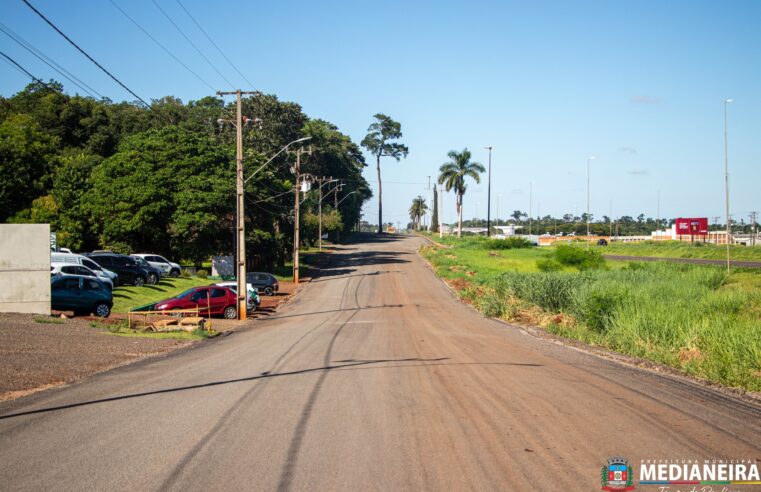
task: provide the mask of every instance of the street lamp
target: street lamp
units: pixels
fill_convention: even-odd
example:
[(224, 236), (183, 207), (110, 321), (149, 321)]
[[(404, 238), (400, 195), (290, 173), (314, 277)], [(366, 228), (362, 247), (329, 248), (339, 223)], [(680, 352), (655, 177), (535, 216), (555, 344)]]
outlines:
[(587, 192), (587, 218), (586, 216), (587, 222), (587, 242), (589, 241), (590, 231), (590, 166), (590, 161), (596, 159), (595, 155), (587, 158), (588, 169)]
[(249, 177), (244, 180), (244, 183), (246, 183), (255, 175), (262, 169), (276, 158), (280, 154), (288, 149), (291, 145), (309, 140), (313, 137), (310, 136), (308, 137), (303, 137), (293, 141), (289, 143), (282, 148), (275, 154), (266, 162), (254, 171)]
[(725, 170), (725, 187), (726, 209), (726, 245), (727, 267), (727, 272), (730, 273), (730, 240), (731, 236), (730, 223), (729, 200), (729, 184), (728, 161), (728, 149), (727, 126), (727, 104), (734, 102), (733, 99), (724, 99), (724, 136)]
[(484, 147), (489, 151), (488, 173), (487, 204), (487, 237), (491, 236), (490, 235), (490, 206), (491, 200), (490, 202), (491, 176), (491, 156), (493, 147), (491, 146)]

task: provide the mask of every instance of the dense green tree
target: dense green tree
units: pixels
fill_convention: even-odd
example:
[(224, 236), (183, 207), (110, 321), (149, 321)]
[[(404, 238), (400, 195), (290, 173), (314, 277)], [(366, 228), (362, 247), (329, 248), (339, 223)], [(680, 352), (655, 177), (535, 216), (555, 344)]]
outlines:
[(406, 145), (390, 141), (402, 138), (401, 125), (386, 115), (378, 113), (374, 115), (375, 121), (368, 127), (368, 133), (360, 144), (367, 149), (376, 159), (377, 172), (378, 178), (378, 233), (383, 233), (382, 208), (382, 184), (380, 166), (380, 159), (385, 156), (394, 158), (398, 161), (402, 158), (407, 156), (409, 151)]
[(91, 178), (92, 190), (84, 199), (85, 208), (95, 220), (91, 225), (103, 245), (121, 242), (129, 244), (136, 250), (153, 251), (199, 261), (221, 251), (223, 243), (230, 243), (229, 224), (225, 224), (224, 216), (230, 216), (234, 201), (234, 169), (230, 149), (221, 147), (210, 137), (172, 126), (158, 130), (152, 130), (127, 138), (120, 147), (118, 152), (96, 168)]
[(467, 189), (465, 178), (468, 177), (472, 178), (476, 183), (480, 183), (480, 174), (485, 172), (485, 167), (481, 164), (477, 162), (471, 162), (471, 153), (465, 148), (461, 153), (453, 150), (448, 153), (450, 161), (443, 164), (440, 168), (440, 174), (437, 182), (444, 185), (447, 191), (454, 189), (456, 196), (456, 208), (458, 216), (458, 238), (462, 233), (462, 219), (463, 197)]
[(431, 227), (431, 232), (439, 232), (439, 221), (438, 217), (439, 213), (438, 206), (438, 199), (437, 188), (435, 185), (433, 188), (433, 202), (432, 206)]
[(41, 196), (48, 185), (48, 179), (59, 139), (42, 128), (28, 114), (14, 114), (5, 119), (0, 125), (0, 183), (0, 221), (5, 221), (18, 212), (30, 206), (35, 198)]

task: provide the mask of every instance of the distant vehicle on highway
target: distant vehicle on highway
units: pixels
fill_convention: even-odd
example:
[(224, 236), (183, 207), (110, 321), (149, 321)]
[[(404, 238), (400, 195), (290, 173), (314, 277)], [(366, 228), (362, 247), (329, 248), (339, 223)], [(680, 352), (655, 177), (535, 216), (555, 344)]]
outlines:
[(246, 281), (261, 292), (268, 296), (271, 296), (279, 290), (279, 284), (277, 279), (273, 274), (262, 272), (250, 272), (246, 274)]
[(86, 257), (92, 260), (102, 267), (115, 271), (119, 276), (119, 285), (126, 284), (131, 284), (138, 287), (144, 285), (148, 278), (149, 272), (142, 268), (136, 263), (135, 259), (129, 256), (103, 251), (96, 251), (94, 252), (85, 254)]
[(93, 313), (97, 316), (104, 318), (109, 317), (113, 303), (112, 292), (99, 279), (78, 275), (59, 274), (51, 278), (51, 308), (60, 311), (73, 311), (76, 316), (85, 316)]
[(137, 254), (132, 254), (133, 257), (141, 257), (152, 266), (161, 269), (163, 276), (175, 277), (179, 277), (181, 273), (181, 268), (179, 264), (170, 261), (159, 255), (143, 253), (139, 253)]
[(97, 279), (104, 283), (104, 284), (109, 290), (113, 290), (113, 283), (111, 279), (107, 277), (101, 277), (96, 272), (85, 266), (78, 264), (55, 262), (51, 262), (51, 276), (63, 274), (78, 275)]
[(227, 287), (217, 286), (206, 286), (204, 287), (197, 287), (189, 289), (175, 297), (163, 300), (155, 304), (155, 310), (160, 311), (167, 311), (183, 309), (199, 309), (199, 315), (221, 315), (228, 319), (233, 319), (237, 318), (237, 294)]
[[(258, 307), (260, 305), (261, 301), (258, 294), (258, 290), (251, 285), (253, 284), (247, 283), (247, 311), (255, 311)], [(225, 281), (214, 285), (220, 286), (227, 287), (237, 294), (237, 282), (233, 281)]]

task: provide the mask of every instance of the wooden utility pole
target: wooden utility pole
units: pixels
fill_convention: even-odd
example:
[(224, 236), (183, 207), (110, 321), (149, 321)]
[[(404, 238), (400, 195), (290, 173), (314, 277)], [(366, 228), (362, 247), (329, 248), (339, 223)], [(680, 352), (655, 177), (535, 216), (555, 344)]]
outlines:
[(310, 146), (309, 150), (305, 150), (301, 147), (295, 151), (287, 151), (296, 155), (296, 162), (293, 171), (296, 177), (295, 182), (295, 201), (294, 224), (294, 242), (293, 273), (294, 283), (299, 284), (299, 244), (300, 204), (300, 191), (302, 180), (302, 176), (300, 172), (301, 155), (305, 153), (311, 155), (312, 151)]
[(238, 303), (237, 308), (238, 319), (243, 320), (247, 319), (247, 297), (245, 231), (244, 194), (243, 151), (242, 132), (243, 126), (249, 120), (244, 121), (242, 114), (242, 95), (259, 95), (259, 91), (243, 91), (239, 90), (232, 92), (217, 91), (218, 96), (231, 95), (236, 95), (236, 119), (233, 123), (236, 128), (236, 195), (237, 213), (236, 221), (237, 243), (237, 259), (236, 270)]

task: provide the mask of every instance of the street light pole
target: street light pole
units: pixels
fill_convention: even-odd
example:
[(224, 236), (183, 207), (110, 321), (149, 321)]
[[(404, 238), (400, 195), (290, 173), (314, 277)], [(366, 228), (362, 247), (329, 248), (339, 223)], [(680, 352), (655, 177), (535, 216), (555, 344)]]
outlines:
[(727, 271), (729, 274), (731, 270), (730, 263), (730, 238), (731, 240), (729, 201), (729, 184), (728, 161), (728, 148), (727, 125), (727, 104), (734, 101), (731, 99), (724, 99), (724, 142), (725, 164), (725, 184), (726, 218), (726, 247), (727, 267)]
[(587, 218), (586, 216), (587, 222), (587, 242), (588, 244), (590, 233), (590, 173), (591, 167), (590, 162), (595, 159), (594, 155), (587, 158), (588, 169), (587, 190)]
[[(238, 319), (247, 320), (247, 294), (246, 271), (245, 226), (244, 201), (244, 180), (242, 130), (245, 123), (242, 114), (242, 95), (259, 95), (259, 91), (243, 91), (239, 89), (233, 92), (217, 92), (218, 96), (231, 95), (236, 95), (236, 119), (234, 123), (236, 130), (236, 206), (237, 212), (236, 216), (237, 248), (236, 272), (237, 282), (237, 311)], [(219, 120), (221, 126), (227, 120)]]
[(492, 146), (485, 147), (489, 152), (488, 171), (487, 204), (487, 237), (491, 236), (490, 235), (490, 206), (491, 200), (490, 202), (491, 179), (491, 162)]

